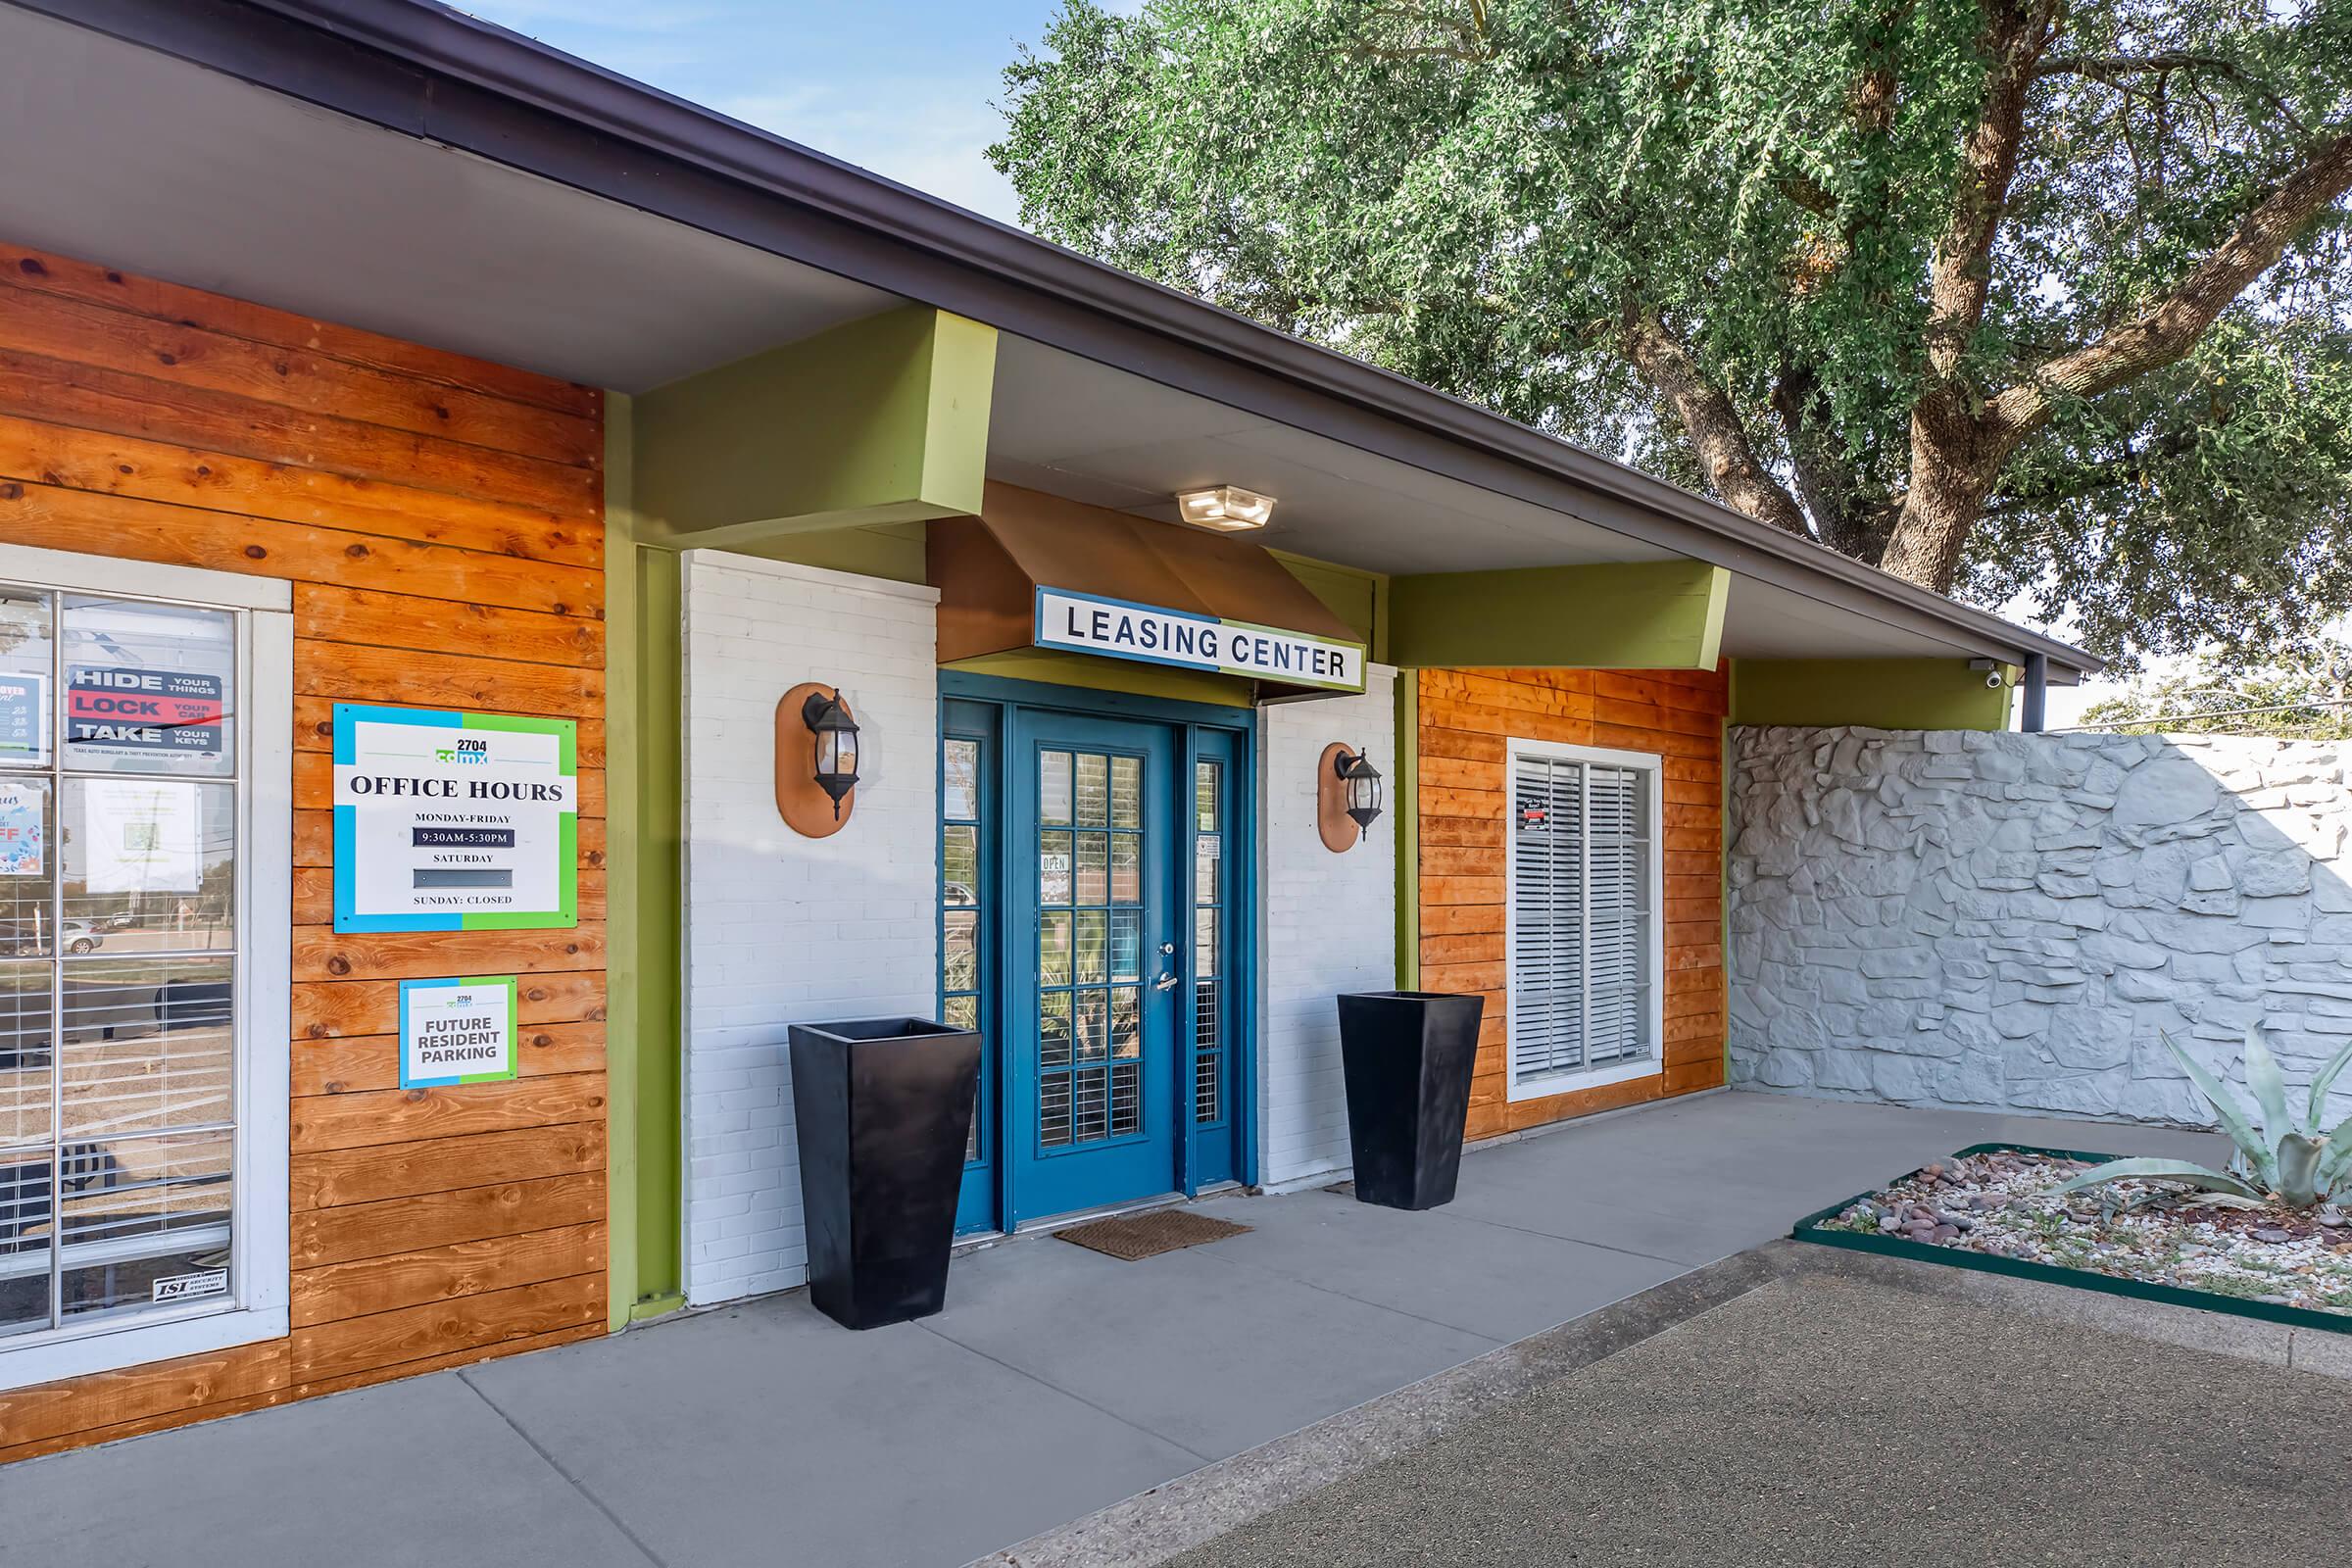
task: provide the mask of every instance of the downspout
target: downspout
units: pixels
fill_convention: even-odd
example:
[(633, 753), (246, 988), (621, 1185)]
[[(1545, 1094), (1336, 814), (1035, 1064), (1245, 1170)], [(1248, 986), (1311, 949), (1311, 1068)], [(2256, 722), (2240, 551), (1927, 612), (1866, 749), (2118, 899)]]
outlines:
[(2024, 685), (2021, 730), (2026, 733), (2039, 733), (2045, 729), (2046, 713), (2047, 661), (2045, 654), (2028, 653), (2025, 657), (2023, 681)]

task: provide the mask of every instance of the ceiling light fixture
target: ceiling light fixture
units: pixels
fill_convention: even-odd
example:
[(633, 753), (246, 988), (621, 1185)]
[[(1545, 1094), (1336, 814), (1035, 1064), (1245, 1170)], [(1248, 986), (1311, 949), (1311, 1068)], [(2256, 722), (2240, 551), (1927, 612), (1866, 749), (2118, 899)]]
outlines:
[(1220, 485), (1204, 489), (1181, 492), (1175, 496), (1183, 522), (1214, 531), (1243, 531), (1266, 527), (1275, 504), (1275, 498), (1231, 485)]

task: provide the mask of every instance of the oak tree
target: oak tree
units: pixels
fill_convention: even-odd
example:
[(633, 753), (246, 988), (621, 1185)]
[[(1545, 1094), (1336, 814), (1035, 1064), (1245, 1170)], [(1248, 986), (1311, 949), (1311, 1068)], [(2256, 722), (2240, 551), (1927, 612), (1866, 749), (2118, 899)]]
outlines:
[(1734, 508), (1936, 589), (1997, 604), (2031, 593), (2040, 615), (2111, 653), (2215, 644), (2248, 654), (2302, 636), (2352, 600), (2352, 0), (1146, 0), (1134, 16), (1065, 0), (1043, 39), (1006, 70), (1006, 137), (991, 151), (1039, 233), (1709, 491)]

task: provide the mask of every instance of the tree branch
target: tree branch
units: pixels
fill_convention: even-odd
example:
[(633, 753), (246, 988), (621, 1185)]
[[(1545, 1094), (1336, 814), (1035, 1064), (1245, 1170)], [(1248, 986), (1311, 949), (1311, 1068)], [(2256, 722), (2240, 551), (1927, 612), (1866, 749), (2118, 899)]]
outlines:
[(1683, 343), (1653, 315), (1629, 305), (1621, 327), (1627, 357), (1675, 408), (1712, 487), (1727, 506), (1800, 537), (1811, 537), (1801, 509), (1764, 466), (1729, 396), (1707, 378)]
[(2051, 40), (2059, 0), (1984, 0), (1985, 25), (1979, 45), (1988, 64), (1979, 119), (1968, 136), (1948, 221), (1932, 255), (1924, 338), (1928, 377), (1910, 415), (1910, 482), (1881, 562), (1883, 569), (1942, 594), (1950, 593), (1968, 535), (1992, 482), (1978, 451), (1981, 428), (1975, 389), (1965, 380), (1966, 355), (1980, 325), (1990, 290), (1992, 244), (2020, 160), (2028, 94), (2035, 67)]
[(2120, 87), (2131, 77), (2153, 74), (2163, 82), (2176, 74), (2220, 76), (2234, 82), (2275, 110), (2298, 134), (2306, 130), (2289, 104), (2236, 62), (2226, 57), (2189, 51), (2162, 51), (2144, 56), (2109, 55), (2049, 56), (2034, 70), (2036, 80), (2069, 75)]
[(2036, 79), (2071, 74), (2108, 83), (2126, 75), (2181, 71), (2207, 71), (2244, 80), (2244, 74), (2235, 63), (2220, 56), (2182, 51), (2169, 51), (2143, 56), (2110, 55), (2048, 56), (2035, 65), (2033, 74)]
[(1848, 554), (1856, 553), (1853, 523), (1857, 498), (1852, 477), (1829, 434), (1815, 417), (1821, 395), (1817, 377), (1808, 368), (1788, 368), (1777, 377), (1770, 396), (1786, 432), (1796, 492), (1824, 541)]
[(2059, 402), (2090, 398), (2183, 358), (2223, 310), (2280, 257), (2289, 243), (2324, 210), (2352, 188), (2352, 130), (2325, 140), (2243, 220), (2232, 235), (2187, 274), (2169, 296), (2085, 346), (2046, 362), (2024, 382), (1999, 394), (1985, 411), (1986, 433), (2002, 455), (2050, 417)]
[(2020, 160), (2028, 91), (2042, 51), (2049, 43), (2056, 0), (1986, 0), (1987, 22), (1981, 45), (1989, 62), (1982, 109), (1963, 151), (1961, 176), (1944, 232), (1936, 243), (1931, 266), (1926, 344), (1930, 372), (1939, 380), (1955, 375), (1989, 296), (1991, 245)]
[(1367, 26), (1389, 24), (1438, 29), (1454, 37), (1451, 44), (1384, 45), (1360, 40), (1348, 51), (1358, 58), (1398, 62), (1421, 58), (1445, 58), (1467, 64), (1485, 63), (1494, 57), (1484, 0), (1470, 0), (1471, 19), (1466, 22), (1429, 10), (1387, 6), (1374, 8), (1363, 20)]

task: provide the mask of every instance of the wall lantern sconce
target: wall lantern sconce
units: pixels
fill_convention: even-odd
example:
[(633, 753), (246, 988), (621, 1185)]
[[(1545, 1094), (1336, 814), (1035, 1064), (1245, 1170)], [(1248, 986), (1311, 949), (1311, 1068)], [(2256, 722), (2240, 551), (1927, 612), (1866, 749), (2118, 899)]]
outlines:
[(1276, 499), (1232, 485), (1218, 486), (1176, 494), (1181, 519), (1190, 525), (1220, 532), (1245, 531), (1266, 527)]
[(1354, 845), (1382, 811), (1382, 776), (1364, 754), (1338, 742), (1325, 747), (1318, 763), (1317, 825), (1323, 844), (1334, 853), (1343, 853)]
[(807, 838), (828, 837), (846, 823), (854, 809), (859, 763), (858, 726), (838, 689), (806, 682), (791, 689), (780, 699), (775, 711), (775, 788), (778, 810), (788, 826)]

